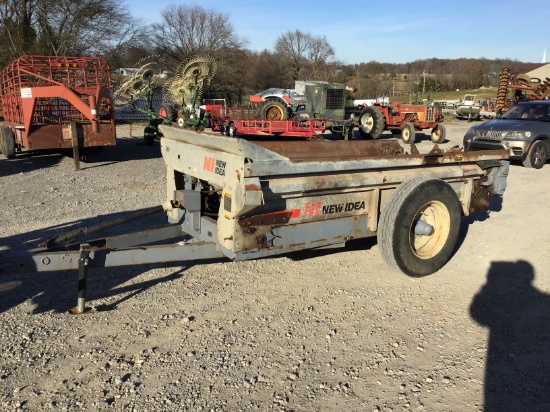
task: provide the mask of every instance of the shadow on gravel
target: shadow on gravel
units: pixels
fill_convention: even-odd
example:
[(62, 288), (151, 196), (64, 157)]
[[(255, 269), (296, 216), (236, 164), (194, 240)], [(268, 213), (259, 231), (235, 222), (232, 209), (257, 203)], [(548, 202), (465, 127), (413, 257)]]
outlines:
[(489, 198), (490, 202), (488, 207), (482, 212), (475, 212), (469, 215), (462, 218), (461, 221), (457, 243), (454, 250), (453, 255), (459, 250), (465, 240), (470, 226), (477, 222), (482, 222), (490, 218), (491, 212), (497, 212), (502, 210), (502, 206), (503, 200), (502, 196), (490, 196)]
[[(99, 167), (110, 164), (135, 160), (141, 160), (161, 158), (160, 143), (157, 139), (152, 147), (145, 145), (143, 139), (135, 138), (123, 138), (117, 140), (117, 145), (112, 147), (106, 147), (100, 152), (95, 152), (91, 150), (85, 150), (80, 153), (80, 168), (83, 169), (95, 167)], [(15, 158), (7, 160), (4, 156), (0, 156), (0, 177), (8, 176), (53, 167), (65, 167), (69, 171), (79, 172), (74, 170), (74, 165), (73, 161), (61, 163), (65, 157), (72, 158), (72, 150), (64, 150), (58, 151), (49, 150), (45, 151), (29, 151), (17, 154)]]
[(367, 238), (357, 239), (346, 242), (345, 245), (341, 244), (331, 246), (317, 249), (309, 249), (286, 254), (284, 256), (295, 261), (299, 261), (326, 256), (346, 251), (354, 251), (369, 250), (378, 243), (376, 237), (369, 237)]
[(550, 295), (542, 292), (533, 286), (535, 275), (534, 269), (529, 262), (520, 260), (516, 262), (492, 262), (487, 277), (486, 283), (474, 298), (470, 308), (471, 317), (480, 324), (489, 328), (489, 338), (487, 351), (484, 390), (484, 411), (489, 412), (512, 411), (550, 411)]
[[(39, 313), (51, 311), (62, 312), (76, 306), (78, 271), (74, 270), (65, 271), (4, 275), (0, 275), (0, 284), (10, 284), (14, 282), (22, 282), (18, 286), (0, 292), (0, 313), (29, 300), (36, 306), (32, 313)], [(125, 216), (129, 212), (119, 212), (111, 214), (102, 215), (48, 227), (43, 229), (11, 236), (0, 238), (0, 245), (4, 250), (0, 251), (0, 262), (3, 256), (12, 256), (22, 252), (37, 248), (39, 243), (65, 233), (84, 227), (89, 227)], [(143, 273), (156, 267), (165, 267), (170, 265), (165, 264), (151, 265), (131, 266), (116, 268), (91, 269), (89, 275), (89, 300), (121, 293), (131, 293), (127, 288), (133, 289), (138, 293), (154, 284), (172, 279), (160, 279), (119, 289), (116, 287)], [(155, 214), (73, 240), (72, 243), (82, 243), (88, 240), (149, 229), (167, 224), (165, 213), (160, 212)]]

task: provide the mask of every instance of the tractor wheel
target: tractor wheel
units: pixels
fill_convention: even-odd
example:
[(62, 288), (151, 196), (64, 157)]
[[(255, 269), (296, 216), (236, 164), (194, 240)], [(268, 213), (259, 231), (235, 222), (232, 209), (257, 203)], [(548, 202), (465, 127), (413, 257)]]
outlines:
[(461, 206), (456, 193), (448, 184), (441, 180), (423, 176), (418, 176), (405, 181), (396, 188), (381, 213), (378, 226), (378, 243), (382, 257), (389, 266), (410, 276), (417, 277), (428, 275), (437, 271), (445, 265), (452, 255), (458, 238), (461, 215)]
[(544, 141), (538, 140), (533, 142), (527, 154), (527, 156), (523, 163), (524, 166), (529, 168), (540, 169), (544, 166), (547, 160), (548, 156), (548, 149), (547, 145)]
[(377, 139), (382, 133), (385, 127), (385, 121), (384, 117), (382, 113), (377, 107), (367, 106), (361, 112), (359, 116), (359, 130), (362, 137), (366, 139)]
[(4, 155), (7, 159), (11, 159), (15, 157), (16, 150), (15, 149), (15, 139), (12, 131), (9, 127), (3, 126), (1, 129), (1, 150)]
[(404, 124), (401, 130), (401, 138), (404, 143), (407, 144), (413, 143), (415, 139), (415, 130), (413, 125), (408, 123), (407, 123), (405, 124)]
[(154, 145), (155, 133), (155, 129), (148, 126), (144, 129), (144, 139), (145, 145), (149, 146), (153, 146)]
[(284, 120), (289, 118), (287, 105), (282, 101), (278, 99), (268, 99), (258, 105), (256, 113), (256, 118), (263, 120)]
[(431, 139), (433, 143), (438, 144), (444, 142), (446, 137), (446, 129), (444, 125), (443, 124), (439, 124), (431, 130)]

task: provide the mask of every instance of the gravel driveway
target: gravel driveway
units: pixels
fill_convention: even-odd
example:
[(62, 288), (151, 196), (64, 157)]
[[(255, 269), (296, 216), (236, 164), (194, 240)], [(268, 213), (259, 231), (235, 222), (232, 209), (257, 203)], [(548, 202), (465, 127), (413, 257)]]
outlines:
[[(76, 305), (77, 272), (61, 272), (2, 276), (0, 284), (0, 326), (0, 411), (98, 411), (236, 411), (240, 410), (311, 411), (550, 411), (550, 232), (544, 228), (550, 214), (550, 164), (538, 171), (513, 164), (503, 202), (493, 201), (490, 212), (462, 219), (460, 249), (443, 269), (429, 277), (414, 279), (391, 271), (381, 259), (375, 238), (351, 243), (347, 247), (304, 252), (288, 256), (245, 262), (214, 261), (206, 264), (153, 265), (91, 270), (89, 278), (88, 302), (97, 312), (84, 316), (70, 316), (66, 311)], [(79, 226), (86, 226), (121, 216), (123, 212), (160, 204), (165, 199), (165, 169), (157, 141), (152, 148), (131, 137), (127, 127), (119, 127), (117, 146), (86, 156), (79, 172), (73, 170), (73, 159), (55, 154), (21, 155), (8, 161), (0, 154), (0, 255), (36, 247), (38, 242)], [(443, 148), (461, 144), (468, 122), (452, 122), (447, 125), (447, 141)], [(165, 223), (165, 215), (159, 214), (118, 229), (130, 231)], [(421, 153), (432, 148), (428, 135), (416, 135)]]

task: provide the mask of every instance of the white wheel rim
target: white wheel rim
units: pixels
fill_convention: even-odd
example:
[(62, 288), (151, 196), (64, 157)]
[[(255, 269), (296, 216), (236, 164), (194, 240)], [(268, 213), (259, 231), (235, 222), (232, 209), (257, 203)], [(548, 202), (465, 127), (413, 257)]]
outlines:
[[(417, 212), (411, 224), (409, 235), (409, 242), (411, 249), (416, 256), (421, 259), (429, 259), (437, 255), (442, 249), (446, 243), (450, 232), (450, 228), (451, 216), (446, 206), (441, 201), (431, 201), (424, 204)], [(433, 233), (430, 235), (415, 235), (415, 227), (419, 219), (425, 223), (433, 227)]]
[(370, 132), (372, 129), (374, 122), (372, 117), (370, 114), (366, 113), (361, 118), (361, 123), (362, 127), (365, 131)]

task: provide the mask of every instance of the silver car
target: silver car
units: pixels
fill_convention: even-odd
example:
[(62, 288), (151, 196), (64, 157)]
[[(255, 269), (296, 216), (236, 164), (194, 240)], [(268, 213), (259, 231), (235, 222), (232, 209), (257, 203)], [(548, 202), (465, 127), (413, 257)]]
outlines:
[(464, 150), (469, 151), (506, 148), (510, 150), (510, 159), (521, 161), (525, 167), (531, 167), (537, 169), (542, 168), (550, 156), (550, 100), (522, 101), (511, 108), (498, 118), (472, 127), (464, 136)]

